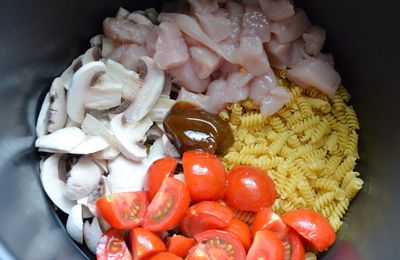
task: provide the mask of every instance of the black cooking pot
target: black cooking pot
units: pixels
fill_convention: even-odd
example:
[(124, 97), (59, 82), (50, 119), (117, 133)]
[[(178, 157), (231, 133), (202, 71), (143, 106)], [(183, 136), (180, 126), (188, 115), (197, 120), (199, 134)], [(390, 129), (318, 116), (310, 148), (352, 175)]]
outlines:
[[(53, 1), (47, 0), (25, 1), (2, 1), (0, 3), (0, 201), (0, 259), (81, 259), (94, 257), (86, 249), (78, 247), (66, 234), (63, 224), (41, 187), (38, 172), (38, 156), (33, 146), (35, 135), (34, 128), (39, 106), (53, 79), (61, 73), (72, 60), (88, 48), (90, 37), (100, 32), (103, 18), (114, 15), (119, 5), (131, 10), (162, 6), (162, 1), (127, 1), (85, 0)], [(338, 234), (337, 243), (321, 258), (326, 259), (400, 259), (399, 241), (400, 193), (400, 89), (400, 31), (398, 27), (398, 13), (400, 6), (399, 1), (345, 0), (307, 0), (296, 4), (303, 6), (314, 23), (322, 26), (328, 31), (327, 50), (334, 54), (337, 68), (352, 96), (352, 103), (358, 113), (361, 126), (359, 147), (361, 158), (356, 166), (365, 181), (365, 185), (351, 206), (344, 219), (344, 223)]]

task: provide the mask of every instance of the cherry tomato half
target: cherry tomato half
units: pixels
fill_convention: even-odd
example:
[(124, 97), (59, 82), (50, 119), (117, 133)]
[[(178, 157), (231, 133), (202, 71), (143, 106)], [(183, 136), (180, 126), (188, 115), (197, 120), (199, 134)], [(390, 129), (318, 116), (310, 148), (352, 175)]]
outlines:
[(160, 253), (159, 253), (150, 258), (150, 260), (181, 260), (184, 259), (172, 253), (168, 252), (162, 252)]
[(290, 253), (284, 258), (288, 259), (293, 260), (304, 260), (305, 258), (305, 252), (303, 244), (300, 237), (299, 236), (296, 231), (292, 230), (290, 230), (287, 234), (285, 238), (282, 238), (284, 242), (289, 244), (290, 248), (290, 251), (285, 253)]
[(173, 175), (177, 165), (177, 160), (173, 158), (162, 158), (152, 163), (147, 172), (147, 176), (145, 184), (145, 191), (147, 191), (147, 193), (149, 201), (151, 201), (154, 197), (157, 192), (160, 188), (164, 179)]
[(271, 206), (275, 200), (275, 186), (271, 178), (263, 171), (257, 168), (246, 166), (235, 166), (230, 172), (228, 176), (228, 188), (225, 200), (226, 204), (236, 209), (246, 211), (258, 211), (263, 208)]
[(195, 235), (195, 238), (199, 245), (190, 250), (189, 254), (187, 259), (227, 259), (244, 260), (246, 256), (245, 250), (240, 240), (235, 236), (230, 233), (225, 231), (215, 230), (209, 230)]
[(285, 252), (282, 242), (276, 234), (268, 230), (257, 231), (252, 244), (248, 252), (246, 260), (263, 259), (284, 260)]
[(228, 227), (224, 228), (224, 230), (229, 232), (236, 236), (238, 238), (239, 238), (243, 245), (246, 251), (250, 248), (251, 242), (251, 231), (249, 226), (244, 222), (240, 220), (234, 219), (232, 219)]
[(119, 230), (111, 228), (104, 233), (101, 237), (98, 243), (96, 250), (96, 256), (97, 260), (119, 259), (124, 260), (131, 260), (132, 258), (125, 242), (122, 232)]
[(321, 251), (326, 249), (333, 244), (336, 238), (335, 232), (329, 222), (320, 214), (314, 211), (306, 209), (297, 209), (285, 213), (281, 217), (284, 222), (295, 230), (310, 243), (313, 248), (317, 250)]
[(146, 193), (142, 191), (138, 192), (129, 192), (115, 193), (98, 199), (96, 203), (98, 215), (105, 219), (108, 224), (115, 228), (120, 229), (130, 229), (139, 226), (145, 214), (148, 203)]
[(190, 207), (187, 212), (184, 218), (182, 219), (180, 227), (182, 232), (188, 237), (192, 237), (196, 234), (211, 229), (219, 229), (223, 228), (228, 227), (231, 222), (233, 216), (233, 212), (225, 206), (217, 202), (213, 201), (204, 201), (196, 204)]
[(195, 201), (214, 200), (223, 199), (226, 193), (227, 173), (221, 161), (215, 156), (207, 152), (195, 151), (188, 151), (183, 154), (182, 159), (185, 179), (190, 193), (191, 198)]
[(130, 231), (131, 241), (131, 249), (133, 253), (134, 259), (141, 260), (139, 259), (144, 259), (155, 254), (166, 250), (165, 244), (157, 235), (150, 231), (144, 228), (135, 228)]
[(176, 255), (181, 257), (185, 257), (187, 254), (189, 250), (193, 245), (194, 243), (194, 239), (190, 238), (180, 235), (174, 235), (172, 236), (167, 238), (166, 242), (167, 248), (168, 251)]
[(257, 231), (264, 230), (266, 229), (271, 231), (278, 235), (281, 239), (285, 237), (289, 231), (290, 230), (288, 226), (282, 221), (282, 219), (269, 208), (265, 208), (259, 211), (258, 211), (253, 221), (252, 226), (252, 231), (253, 237)]
[(172, 228), (179, 224), (186, 212), (189, 206), (190, 202), (190, 196), (187, 188), (185, 184), (179, 180), (172, 177), (168, 177), (164, 180), (160, 189), (157, 193), (148, 207), (142, 226), (152, 231), (163, 231)]

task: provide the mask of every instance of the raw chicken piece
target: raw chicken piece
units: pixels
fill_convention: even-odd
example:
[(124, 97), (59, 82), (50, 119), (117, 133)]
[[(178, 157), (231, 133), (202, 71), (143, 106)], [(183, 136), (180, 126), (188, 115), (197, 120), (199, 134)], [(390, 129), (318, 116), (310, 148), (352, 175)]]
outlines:
[(332, 67), (334, 67), (335, 64), (333, 55), (329, 53), (320, 53), (315, 57), (327, 63)]
[(242, 37), (240, 40), (240, 49), (239, 49), (241, 60), (242, 58), (241, 66), (247, 71), (255, 76), (260, 76), (265, 74), (271, 70), (269, 62), (266, 54), (263, 47), (262, 41), (257, 37)]
[(191, 102), (206, 110), (208, 106), (209, 98), (208, 96), (202, 94), (190, 92), (186, 90), (184, 89), (186, 88), (181, 88), (178, 95), (177, 101), (186, 101)]
[(340, 83), (341, 79), (338, 73), (326, 62), (320, 59), (310, 57), (297, 62), (288, 72), (288, 78), (293, 82), (303, 87), (314, 87), (318, 89), (327, 95), (332, 98), (334, 95)]
[(249, 82), (253, 77), (253, 75), (249, 73), (245, 72), (236, 72), (229, 74), (229, 75), (226, 81), (226, 85), (224, 93), (225, 98), (225, 102), (229, 102), (236, 103), (247, 98), (249, 94)]
[(272, 21), (281, 21), (286, 19), (294, 15), (294, 9), (293, 2), (290, 0), (259, 0), (259, 3), (263, 11), (268, 19)]
[(305, 43), (304, 47), (305, 51), (308, 55), (315, 56), (319, 54), (323, 47), (325, 41), (326, 35), (326, 31), (322, 28), (318, 26), (312, 25), (307, 31), (303, 33), (303, 39)]
[(138, 67), (138, 63), (140, 59), (140, 57), (144, 56), (148, 56), (148, 53), (146, 48), (139, 46), (136, 44), (126, 44), (117, 47), (113, 49), (111, 53), (107, 57), (121, 64), (127, 69), (135, 71), (137, 71)]
[(195, 72), (193, 68), (193, 64), (191, 59), (189, 59), (189, 61), (182, 66), (172, 69), (168, 70), (168, 72), (172, 77), (173, 78), (172, 82), (177, 84), (185, 88), (190, 91), (198, 93), (204, 92), (207, 88), (209, 81), (208, 79), (199, 79)]
[(202, 14), (198, 13), (196, 15), (202, 28), (207, 35), (211, 37), (215, 42), (219, 42), (229, 37), (231, 33), (231, 23), (229, 19), (225, 17), (221, 16), (214, 16), (214, 15), (210, 13), (206, 13)]
[(156, 45), (156, 50), (154, 56), (154, 60), (159, 67), (164, 70), (174, 68), (181, 66), (187, 62), (189, 58), (188, 49), (186, 44), (178, 27), (174, 23), (170, 22), (162, 22), (159, 27), (158, 33), (158, 37)]
[(194, 70), (199, 78), (201, 79), (205, 79), (209, 77), (214, 71), (216, 71), (221, 62), (221, 57), (207, 48), (205, 47), (191, 47), (190, 50), (190, 56), (192, 57)]
[(146, 48), (148, 52), (150, 57), (153, 57), (156, 49), (156, 44), (158, 37), (158, 33), (159, 27), (157, 26), (153, 26), (150, 30), (149, 28), (149, 33), (145, 40), (146, 42)]
[(218, 1), (216, 0), (189, 0), (187, 1), (191, 6), (192, 12), (195, 13), (203, 13), (201, 14), (210, 13), (216, 11), (218, 8)]
[(249, 96), (255, 103), (260, 104), (262, 103), (262, 99), (266, 97), (270, 94), (271, 90), (275, 88), (278, 84), (274, 73), (272, 71), (267, 74), (262, 76), (261, 76), (253, 78), (250, 83), (250, 91)]
[(290, 101), (290, 97), (289, 93), (287, 89), (282, 87), (275, 87), (277, 88), (272, 89), (269, 95), (261, 100), (260, 109), (261, 113), (265, 115), (271, 115), (275, 113), (287, 103)]
[(271, 32), (276, 36), (277, 40), (281, 43), (287, 43), (292, 41), (302, 36), (302, 35), (307, 29), (311, 24), (307, 17), (305, 13), (302, 9), (297, 9), (294, 15), (282, 21), (272, 23), (271, 28)]
[(245, 9), (245, 13), (242, 19), (242, 25), (243, 31), (241, 32), (241, 36), (250, 37), (254, 37), (258, 36), (264, 42), (268, 42), (270, 39), (270, 26), (264, 14), (260, 8), (252, 6), (247, 6)]
[(126, 20), (120, 20), (115, 18), (107, 17), (103, 22), (103, 28), (105, 36), (119, 42), (126, 43), (136, 43), (140, 45), (143, 45), (151, 27), (145, 25), (135, 24), (133, 22)]
[(240, 66), (237, 64), (233, 64), (229, 62), (224, 60), (222, 63), (222, 64), (219, 69), (224, 72), (230, 73), (232, 72), (236, 72), (240, 70)]
[(192, 46), (199, 47), (204, 47), (204, 44), (203, 44), (192, 37), (186, 34), (183, 34), (183, 38), (186, 43), (188, 47), (194, 47)]
[(210, 97), (209, 98), (206, 109), (208, 112), (216, 114), (225, 107), (227, 103), (223, 102), (224, 98), (225, 99), (224, 95), (224, 91), (226, 87), (226, 81), (222, 79), (218, 79), (210, 83), (207, 89), (206, 97)]
[(229, 14), (231, 25), (231, 33), (230, 38), (232, 43), (238, 43), (239, 39), (240, 31), (241, 33), (242, 18), (244, 14), (244, 8), (239, 3), (231, 1), (226, 2), (226, 8)]
[(302, 39), (298, 39), (292, 42), (288, 43), (280, 44), (277, 40), (273, 38), (270, 42), (264, 44), (264, 47), (267, 53), (269, 61), (272, 67), (279, 68), (285, 68), (294, 64), (300, 59), (304, 56), (304, 42)]

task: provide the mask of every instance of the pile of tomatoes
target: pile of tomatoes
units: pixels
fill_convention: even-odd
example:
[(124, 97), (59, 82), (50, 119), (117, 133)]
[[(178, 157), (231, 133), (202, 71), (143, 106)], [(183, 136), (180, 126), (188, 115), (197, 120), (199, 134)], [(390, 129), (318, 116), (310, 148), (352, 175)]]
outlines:
[[(282, 260), (289, 255), (292, 260), (304, 259), (304, 245), (318, 251), (327, 249), (335, 240), (335, 232), (327, 221), (318, 213), (305, 209), (290, 211), (279, 217), (270, 208), (275, 199), (275, 185), (266, 173), (257, 168), (245, 166), (236, 166), (228, 174), (220, 160), (212, 154), (198, 151), (188, 151), (183, 154), (182, 160), (185, 183), (173, 176), (178, 162), (172, 158), (163, 158), (153, 163), (148, 170), (145, 191), (117, 193), (101, 198), (96, 202), (99, 215), (110, 224), (111, 228), (103, 234), (98, 244), (96, 254), (98, 259), (148, 259), (157, 260), (190, 259), (194, 260), (223, 259), (259, 259)], [(257, 212), (251, 227), (244, 222), (233, 218), (233, 213), (231, 208)]]

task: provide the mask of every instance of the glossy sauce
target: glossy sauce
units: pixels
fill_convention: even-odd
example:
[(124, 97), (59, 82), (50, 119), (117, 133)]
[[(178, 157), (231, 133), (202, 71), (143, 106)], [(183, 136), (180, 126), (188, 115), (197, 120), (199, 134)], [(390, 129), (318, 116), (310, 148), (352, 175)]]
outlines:
[(168, 137), (174, 144), (178, 150), (182, 153), (189, 150), (200, 150), (215, 154), (223, 154), (233, 144), (233, 137), (229, 123), (219, 118), (218, 115), (212, 114), (206, 111), (194, 104), (189, 102), (180, 101), (173, 106), (164, 121), (164, 127)]

